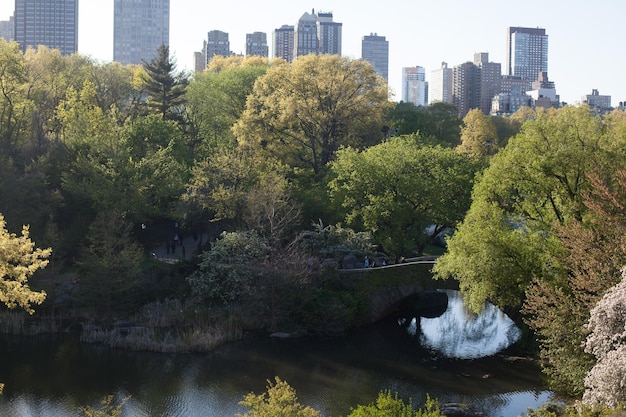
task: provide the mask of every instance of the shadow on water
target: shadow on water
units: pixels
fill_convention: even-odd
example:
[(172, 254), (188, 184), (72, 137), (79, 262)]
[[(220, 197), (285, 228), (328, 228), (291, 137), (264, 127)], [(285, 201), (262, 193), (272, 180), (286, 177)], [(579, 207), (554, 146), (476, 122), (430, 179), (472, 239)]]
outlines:
[[(427, 394), (441, 402), (464, 402), (472, 404), (492, 417), (514, 417), (548, 400), (551, 394), (544, 388), (539, 367), (527, 360), (495, 356), (459, 360), (436, 350), (435, 346), (421, 342), (431, 325), (420, 320), (422, 330), (412, 334), (398, 324), (397, 319), (388, 319), (341, 337), (326, 339), (284, 339), (249, 337), (205, 355), (170, 355), (123, 351), (82, 344), (70, 337), (37, 339), (0, 338), (0, 377), (6, 384), (5, 394), (0, 397), (0, 415), (20, 417), (43, 416), (79, 416), (77, 406), (96, 405), (108, 394), (131, 398), (124, 408), (124, 416), (179, 417), (211, 416), (225, 417), (246, 411), (238, 404), (248, 392), (263, 393), (268, 380), (278, 376), (296, 389), (300, 402), (321, 411), (323, 417), (348, 416), (351, 407), (373, 402), (380, 391), (389, 389), (405, 399), (412, 398), (415, 405), (422, 405)], [(457, 332), (459, 327), (469, 329), (469, 340), (481, 337), (492, 338), (502, 331), (485, 322), (485, 330), (472, 330), (474, 325), (456, 325), (444, 315), (440, 316), (446, 324), (438, 328), (445, 332)], [(450, 301), (447, 311), (455, 305)], [(461, 344), (455, 338), (450, 343)]]

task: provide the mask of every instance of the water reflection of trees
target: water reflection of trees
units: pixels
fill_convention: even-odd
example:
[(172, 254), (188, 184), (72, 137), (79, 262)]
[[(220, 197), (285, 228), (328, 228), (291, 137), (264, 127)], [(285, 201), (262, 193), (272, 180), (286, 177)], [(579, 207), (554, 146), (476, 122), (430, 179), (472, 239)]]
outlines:
[(475, 315), (466, 308), (459, 291), (447, 291), (449, 300), (446, 312), (439, 317), (431, 319), (425, 318), (419, 318), (419, 331), (417, 321), (412, 327), (413, 334), (419, 335), (420, 343), (425, 347), (447, 357), (462, 358), (475, 358), (492, 355), (506, 348), (518, 340), (521, 333), (512, 320), (492, 304), (487, 304), (483, 312), (479, 315)]

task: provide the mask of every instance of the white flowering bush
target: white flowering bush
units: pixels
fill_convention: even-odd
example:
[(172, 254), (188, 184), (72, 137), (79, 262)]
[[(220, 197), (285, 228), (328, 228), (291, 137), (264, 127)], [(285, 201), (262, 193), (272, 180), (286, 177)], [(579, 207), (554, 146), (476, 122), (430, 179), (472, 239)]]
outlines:
[(621, 282), (609, 289), (599, 302), (590, 312), (590, 318), (587, 326), (590, 332), (585, 343), (585, 351), (596, 356), (597, 362), (585, 378), (585, 391), (583, 397), (583, 403), (590, 405), (604, 405), (610, 407), (615, 407), (622, 402), (626, 402), (626, 268), (623, 268)]

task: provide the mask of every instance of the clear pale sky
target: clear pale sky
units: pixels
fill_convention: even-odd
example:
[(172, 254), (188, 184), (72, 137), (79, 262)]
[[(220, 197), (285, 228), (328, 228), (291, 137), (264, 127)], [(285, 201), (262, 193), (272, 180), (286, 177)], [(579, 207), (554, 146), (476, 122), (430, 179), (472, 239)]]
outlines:
[[(501, 0), (320, 0), (312, 1), (294, 0), (228, 0), (219, 2), (196, 0), (170, 0), (170, 50), (176, 58), (179, 69), (192, 69), (194, 51), (200, 50), (209, 30), (228, 31), (232, 52), (245, 53), (245, 34), (257, 31), (266, 32), (270, 43), (273, 30), (285, 24), (294, 25), (304, 12), (319, 11), (333, 13), (334, 21), (343, 23), (342, 55), (360, 59), (362, 36), (376, 33), (389, 41), (389, 83), (397, 101), (401, 99), (401, 67), (422, 66), (426, 71), (426, 77), (444, 61), (451, 67), (472, 60), (474, 52), (488, 52), (491, 61), (504, 64), (506, 49), (506, 29), (510, 26), (535, 27), (545, 28), (549, 38), (548, 76), (555, 84), (562, 101), (574, 104), (593, 89), (598, 89), (601, 95), (611, 95), (613, 107), (626, 100), (626, 56), (625, 37), (626, 0), (525, 0), (517, 2), (505, 2)], [(101, 61), (111, 61), (113, 54), (113, 0), (79, 0), (79, 52)], [(0, 0), (0, 20), (7, 20), (13, 12), (14, 0)]]

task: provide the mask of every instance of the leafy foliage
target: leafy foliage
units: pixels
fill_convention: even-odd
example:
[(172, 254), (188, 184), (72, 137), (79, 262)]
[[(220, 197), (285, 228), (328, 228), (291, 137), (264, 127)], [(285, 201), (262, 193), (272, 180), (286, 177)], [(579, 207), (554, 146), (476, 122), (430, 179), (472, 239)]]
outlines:
[(357, 226), (361, 223), (372, 232), (376, 241), (381, 243), (386, 250), (398, 255), (406, 255), (421, 251), (447, 228), (454, 229), (462, 219), (470, 204), (470, 192), (475, 174), (480, 166), (469, 158), (449, 148), (418, 145), (416, 136), (405, 136), (391, 139), (361, 152), (348, 147), (338, 152), (337, 160), (331, 165), (334, 178), (329, 185), (332, 198), (338, 200), (347, 211), (346, 219), (349, 224)]
[(461, 144), (456, 148), (459, 152), (464, 153), (473, 158), (481, 158), (486, 156), (495, 154), (499, 148), (498, 137), (496, 127), (489, 116), (483, 114), (481, 110), (477, 109), (471, 109), (463, 119), (463, 126), (461, 130)]
[(195, 74), (187, 89), (187, 114), (196, 136), (194, 146), (195, 152), (207, 156), (215, 152), (222, 147), (231, 148), (235, 146), (235, 139), (231, 129), (245, 110), (247, 97), (251, 94), (255, 81), (267, 72), (269, 65), (267, 60), (260, 61), (254, 57), (239, 59), (241, 57), (214, 57), (210, 64), (210, 70)]
[[(386, 83), (376, 73), (369, 63), (345, 58), (335, 55), (306, 55), (291, 63), (274, 64), (264, 76), (258, 79), (247, 101), (246, 109), (234, 129), (238, 140), (242, 145), (250, 146), (258, 152), (267, 152), (289, 166), (311, 170), (318, 176), (334, 156), (334, 152), (341, 146), (352, 145), (360, 148), (380, 140), (383, 116), (388, 106)], [(377, 132), (377, 137), (373, 136), (373, 132)]]
[(126, 310), (139, 300), (133, 300), (132, 291), (138, 287), (140, 275), (140, 266), (143, 255), (143, 250), (132, 239), (130, 234), (131, 226), (118, 211), (113, 210), (100, 212), (90, 228), (88, 239), (89, 244), (79, 261), (79, 265), (82, 273), (79, 285), (79, 296), (84, 305), (88, 305), (111, 315), (114, 310)]
[(455, 106), (449, 103), (439, 102), (432, 103), (426, 107), (421, 106), (417, 107), (412, 103), (398, 102), (395, 107), (388, 112), (387, 120), (389, 124), (387, 134), (400, 135), (418, 134), (424, 139), (433, 143), (446, 147), (453, 147), (459, 144), (459, 137), (462, 121)]
[(175, 62), (170, 58), (168, 46), (163, 45), (158, 48), (157, 55), (149, 62), (144, 62), (143, 66), (146, 75), (144, 79), (146, 92), (148, 97), (147, 102), (148, 109), (154, 114), (158, 114), (165, 120), (183, 121), (183, 107), (186, 101), (185, 93), (185, 89), (188, 83), (187, 77), (183, 73), (175, 74)]
[(590, 332), (586, 340), (585, 351), (594, 355), (598, 361), (585, 378), (585, 392), (583, 396), (583, 402), (592, 405), (602, 405), (610, 407), (615, 407), (622, 403), (626, 403), (626, 355), (626, 269), (622, 269), (622, 281), (608, 290), (595, 307), (591, 310), (589, 322), (587, 326)]
[(4, 218), (0, 213), (0, 301), (10, 308), (21, 307), (31, 314), (33, 313), (32, 304), (41, 304), (47, 295), (44, 291), (38, 292), (31, 290), (28, 281), (36, 271), (45, 267), (48, 263), (47, 259), (51, 253), (51, 249), (43, 249), (35, 248), (35, 244), (29, 237), (29, 230), (27, 226), (23, 226), (21, 237), (7, 231)]
[(553, 234), (554, 224), (566, 224), (573, 220), (581, 220), (585, 211), (581, 196), (590, 188), (587, 176), (604, 158), (610, 145), (601, 121), (587, 108), (562, 108), (564, 109), (537, 113), (536, 119), (527, 121), (520, 134), (510, 140), (507, 146), (496, 154), (473, 190), (472, 205), (458, 232), (448, 240), (449, 251), (437, 261), (435, 271), (438, 277), (452, 277), (457, 278), (473, 309), (479, 309), (487, 298), (502, 308), (522, 306), (525, 293), (534, 276), (549, 281), (560, 274), (558, 262), (548, 262), (546, 255), (551, 253), (558, 257), (562, 247)]
[(213, 244), (211, 250), (202, 254), (199, 269), (187, 278), (193, 292), (197, 296), (210, 302), (220, 305), (236, 300), (250, 287), (255, 276), (253, 271), (256, 263), (262, 262), (268, 251), (266, 244), (254, 231), (245, 232), (223, 233), (220, 239)]
[(626, 175), (619, 158), (615, 158), (612, 163), (603, 168), (604, 174), (595, 173), (588, 175), (592, 190), (584, 195), (583, 201), (588, 210), (584, 223), (573, 221), (554, 230), (565, 249), (564, 253), (547, 262), (563, 264), (564, 275), (554, 282), (537, 280), (528, 290), (524, 311), (531, 327), (537, 332), (541, 342), (541, 353), (544, 360), (544, 367), (554, 387), (562, 391), (579, 395), (584, 391), (583, 380), (594, 364), (593, 356), (583, 350), (588, 331), (586, 326), (592, 309), (607, 290), (621, 280), (620, 270), (626, 261), (624, 240), (626, 233), (626, 219), (624, 215)]
[(286, 382), (276, 376), (274, 384), (268, 380), (267, 392), (257, 395), (253, 393), (248, 394), (240, 404), (246, 406), (249, 410), (244, 414), (237, 414), (237, 417), (315, 417), (319, 415), (319, 411), (307, 406), (303, 406), (298, 402), (295, 390)]
[(348, 417), (442, 417), (443, 415), (439, 410), (437, 401), (432, 399), (428, 396), (424, 409), (415, 410), (410, 400), (407, 404), (401, 399), (399, 399), (397, 393), (393, 396), (390, 391), (380, 392), (375, 403), (368, 405), (360, 405), (351, 411)]
[(321, 259), (333, 259), (340, 261), (345, 256), (349, 254), (354, 254), (358, 256), (367, 254), (374, 251), (374, 245), (372, 244), (371, 235), (367, 232), (356, 232), (352, 229), (343, 227), (340, 225), (330, 225), (324, 226), (321, 220), (317, 223), (313, 223), (313, 231), (304, 231), (300, 233), (299, 241), (304, 251)]

